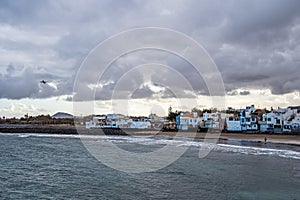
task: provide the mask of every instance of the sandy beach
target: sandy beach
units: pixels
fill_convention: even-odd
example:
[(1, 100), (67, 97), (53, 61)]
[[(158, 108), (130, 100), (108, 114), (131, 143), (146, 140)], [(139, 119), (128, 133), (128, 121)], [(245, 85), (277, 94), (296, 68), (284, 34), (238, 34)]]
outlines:
[[(76, 129), (74, 126), (64, 125), (30, 125), (8, 124), (0, 124), (0, 133), (29, 133), (62, 134), (78, 134)], [(287, 144), (300, 145), (300, 135), (292, 135), (270, 134), (260, 134), (238, 133), (222, 133), (218, 139), (221, 140), (228, 140), (249, 141), (253, 142), (264, 143), (265, 136), (267, 138), (267, 142), (276, 143)], [(112, 135), (132, 135), (136, 136), (151, 135), (160, 135), (175, 136), (177, 132), (148, 131), (143, 131), (139, 130), (135, 131), (129, 130), (105, 130), (105, 134)], [(180, 136), (184, 137), (188, 137), (195, 135), (196, 138), (203, 139), (206, 137), (217, 138), (218, 134), (213, 133), (197, 132), (198, 133), (192, 132), (181, 132)], [(85, 129), (84, 127), (80, 127), (80, 132), (84, 134), (96, 134), (100, 131), (96, 129), (92, 130)]]
[(222, 134), (220, 138), (223, 139), (230, 139), (243, 140), (260, 142), (264, 142), (264, 141), (265, 136), (267, 138), (267, 142), (277, 143), (288, 144), (293, 144), (300, 145), (300, 136), (298, 135), (284, 135), (266, 134), (245, 134), (229, 133), (225, 133), (227, 134)]
[[(284, 144), (288, 144), (299, 145), (300, 147), (300, 135), (288, 135), (268, 134), (255, 134), (235, 133), (222, 133), (219, 138), (219, 140), (229, 140), (248, 141), (255, 142), (264, 143), (265, 136), (267, 138), (267, 142)], [(213, 134), (197, 132), (195, 137), (200, 139), (204, 139), (206, 136), (211, 137), (217, 137), (217, 136)], [(177, 132), (160, 132), (156, 135), (164, 135), (175, 136)], [(186, 132), (186, 135), (190, 135), (192, 133), (190, 132)]]

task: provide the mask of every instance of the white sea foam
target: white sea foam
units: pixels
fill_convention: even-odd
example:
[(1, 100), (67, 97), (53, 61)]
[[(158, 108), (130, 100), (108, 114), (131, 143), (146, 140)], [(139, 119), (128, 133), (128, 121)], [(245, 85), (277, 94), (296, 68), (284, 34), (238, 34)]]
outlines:
[(244, 154), (257, 155), (274, 155), (282, 157), (289, 158), (300, 159), (300, 152), (291, 150), (278, 149), (264, 148), (254, 147), (242, 146), (234, 145), (222, 144), (218, 144), (216, 149), (226, 152), (235, 152)]
[(226, 144), (215, 144), (217, 145), (196, 141), (192, 141), (186, 138), (178, 138), (172, 139), (165, 137), (156, 138), (144, 136), (108, 136), (100, 135), (102, 136), (92, 135), (78, 135), (56, 134), (27, 134), (29, 133), (23, 134), (4, 134), (0, 133), (0, 135), (12, 135), (20, 137), (38, 137), (61, 138), (70, 138), (81, 139), (104, 140), (109, 140), (113, 142), (120, 143), (129, 143), (145, 145), (166, 145), (185, 146), (189, 146), (199, 148), (203, 148), (208, 145), (214, 145), (214, 151), (237, 153), (249, 155), (270, 155), (288, 158), (296, 159), (300, 159), (300, 152), (292, 150), (276, 149), (260, 147), (245, 146)]
[(111, 138), (107, 137), (112, 141), (117, 142), (123, 142), (140, 144), (145, 145), (167, 145), (185, 146), (189, 146), (198, 148), (202, 148), (206, 146), (213, 146), (215, 151), (217, 151), (237, 153), (249, 155), (271, 155), (278, 156), (286, 158), (300, 159), (300, 152), (291, 150), (277, 149), (267, 148), (255, 147), (235, 145), (225, 144), (216, 144), (216, 145), (208, 143), (201, 142), (195, 141), (189, 141), (178, 139), (173, 140), (167, 139), (161, 139), (142, 137), (130, 137), (126, 136), (121, 138), (117, 137)]
[[(213, 146), (215, 151), (238, 153), (249, 155), (273, 155), (287, 158), (300, 159), (300, 152), (291, 150), (280, 149), (276, 149), (260, 147), (240, 146), (241, 145), (220, 144), (216, 144), (216, 145), (208, 143), (201, 142), (195, 141), (189, 141), (178, 139), (178, 138), (174, 140), (166, 139), (161, 139), (142, 137), (132, 137), (124, 136), (126, 137), (122, 137), (122, 142), (134, 143), (138, 144), (147, 145), (167, 145), (186, 146), (190, 146), (199, 148), (203, 148), (205, 146)], [(117, 141), (120, 139), (117, 137), (113, 138), (110, 139), (113, 141)]]

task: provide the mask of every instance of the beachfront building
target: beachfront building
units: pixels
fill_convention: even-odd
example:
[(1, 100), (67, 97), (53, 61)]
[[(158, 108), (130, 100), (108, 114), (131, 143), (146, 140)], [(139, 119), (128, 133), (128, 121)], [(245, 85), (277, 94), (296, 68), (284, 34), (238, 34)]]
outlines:
[(120, 128), (128, 126), (128, 122), (125, 115), (120, 114), (116, 114), (115, 113), (111, 114), (107, 114), (106, 117), (106, 123), (105, 127), (108, 128)]
[(125, 116), (121, 118), (120, 118), (115, 121), (117, 127), (120, 128), (129, 128), (132, 123), (133, 123), (132, 119), (126, 116)]
[(258, 125), (258, 119), (256, 114), (255, 113), (256, 109), (255, 109), (254, 105), (250, 105), (252, 106), (246, 106), (246, 109), (240, 109), (240, 115), (241, 131), (253, 131), (255, 132), (259, 130)]
[(86, 124), (86, 128), (90, 129), (91, 128), (126, 128), (130, 127), (131, 123), (132, 123), (132, 119), (124, 115), (118, 114), (110, 114), (106, 115), (97, 115), (92, 118), (92, 120), (85, 123)]
[(224, 130), (230, 132), (255, 132), (259, 131), (259, 127), (258, 123), (259, 119), (259, 116), (262, 111), (261, 109), (256, 109), (253, 104), (250, 106), (246, 106), (246, 108), (244, 109), (240, 109), (230, 113), (239, 113), (237, 114), (229, 114), (226, 116)]
[(263, 114), (262, 119), (260, 122), (260, 130), (261, 132), (274, 133), (282, 133), (283, 129), (283, 118), (282, 113), (275, 111), (274, 110), (270, 113)]
[(300, 113), (299, 115), (300, 110), (300, 106), (292, 106), (285, 108), (281, 108), (276, 111), (279, 112), (282, 114), (283, 122), (283, 128), (282, 132), (285, 133), (290, 133), (294, 132), (295, 133), (299, 133), (300, 131)]
[(258, 119), (254, 105), (250, 105), (252, 106), (246, 106), (246, 109), (241, 109), (239, 110), (240, 114), (241, 131), (250, 131), (250, 132), (254, 131), (254, 132), (258, 131)]
[(290, 124), (291, 126), (291, 130), (292, 128), (291, 132), (294, 132), (299, 133), (300, 131), (300, 114), (298, 113), (296, 114), (292, 117), (292, 119)]
[(151, 128), (151, 123), (149, 118), (147, 117), (131, 117), (132, 122), (130, 124), (129, 128), (138, 129), (146, 129)]
[(224, 125), (226, 117), (226, 115), (227, 114), (218, 112), (210, 113), (205, 112), (204, 114), (203, 112), (203, 117), (200, 123), (200, 129), (215, 129), (222, 130), (224, 129)]
[(231, 117), (226, 117), (225, 122), (224, 130), (230, 132), (238, 132), (242, 131), (240, 119), (238, 117), (230, 116)]
[(282, 115), (282, 133), (291, 133), (292, 131), (292, 121), (294, 117), (297, 113), (297, 109), (294, 109), (289, 107), (287, 108), (278, 108), (277, 111), (279, 113)]
[(201, 119), (200, 118), (196, 112), (184, 112), (180, 113), (176, 118), (176, 124), (178, 129), (181, 130), (186, 130), (194, 128), (198, 128), (199, 123)]
[(151, 128), (151, 125), (150, 121), (132, 121), (132, 122), (129, 127), (129, 128), (140, 129), (146, 129)]
[(90, 129), (91, 128), (99, 128), (104, 126), (105, 124), (106, 126), (106, 115), (96, 115), (98, 116), (94, 116), (91, 121), (89, 121), (85, 123), (86, 127), (86, 128)]
[(164, 122), (167, 120), (163, 117), (159, 117), (158, 115), (151, 113), (148, 117), (149, 122), (150, 120), (151, 126), (152, 128), (157, 129), (159, 130), (163, 128), (164, 124)]

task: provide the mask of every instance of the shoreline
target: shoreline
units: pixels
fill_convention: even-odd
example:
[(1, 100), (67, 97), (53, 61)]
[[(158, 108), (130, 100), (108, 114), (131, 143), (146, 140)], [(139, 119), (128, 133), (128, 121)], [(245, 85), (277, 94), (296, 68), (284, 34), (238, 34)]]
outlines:
[[(221, 133), (220, 137), (217, 139), (220, 141), (227, 141), (229, 140), (234, 141), (259, 143), (263, 144), (265, 143), (264, 139), (266, 136), (267, 140), (267, 143), (281, 144), (292, 145), (300, 146), (300, 135), (289, 135), (269, 134), (257, 134), (233, 133)], [(202, 133), (200, 132), (196, 133), (195, 138), (200, 139), (205, 139), (207, 133)], [(160, 135), (175, 136), (175, 133), (167, 132), (160, 132), (160, 133), (156, 135)], [(210, 135), (214, 138), (214, 134), (209, 134), (208, 139)]]
[[(35, 134), (58, 134), (75, 135), (79, 135), (75, 126), (65, 125), (47, 125), (25, 124), (0, 124), (0, 133), (3, 134), (7, 133), (16, 134)], [(235, 141), (260, 143), (264, 143), (264, 138), (267, 137), (267, 143), (281, 144), (294, 145), (300, 146), (300, 135), (293, 135), (271, 134), (267, 134), (255, 133), (257, 134), (249, 133), (221, 133), (220, 137), (216, 138), (220, 141), (224, 141), (228, 140)], [(103, 135), (103, 131), (105, 135), (115, 135), (148, 136), (176, 136), (176, 132), (149, 131), (135, 130), (110, 129), (103, 129), (101, 134), (98, 129), (87, 129), (84, 127), (80, 127), (79, 130), (85, 135)], [(200, 132), (194, 133), (196, 132), (181, 132), (179, 136), (188, 137), (194, 134), (196, 139), (205, 139), (206, 136), (213, 139), (217, 135), (213, 133)]]

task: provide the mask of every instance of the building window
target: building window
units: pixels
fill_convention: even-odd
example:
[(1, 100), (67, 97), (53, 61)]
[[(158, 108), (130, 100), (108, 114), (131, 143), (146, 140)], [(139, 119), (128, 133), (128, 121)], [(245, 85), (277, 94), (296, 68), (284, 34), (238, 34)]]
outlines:
[(271, 118), (267, 118), (267, 121), (271, 121)]

